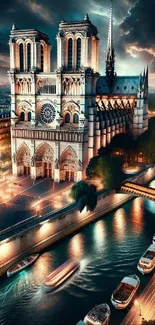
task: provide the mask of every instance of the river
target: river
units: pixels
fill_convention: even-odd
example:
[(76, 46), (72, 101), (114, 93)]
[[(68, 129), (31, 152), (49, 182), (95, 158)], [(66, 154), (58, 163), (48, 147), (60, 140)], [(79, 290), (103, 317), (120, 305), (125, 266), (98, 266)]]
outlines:
[[(139, 274), (136, 266), (140, 257), (145, 250), (151, 243), (153, 234), (155, 233), (155, 202), (140, 198), (136, 198), (115, 211), (112, 212), (83, 228), (79, 231), (50, 247), (44, 252), (40, 256), (33, 266), (25, 270), (13, 277), (8, 279), (4, 275), (0, 280), (0, 325), (75, 325), (77, 321), (84, 318), (85, 314), (96, 304), (103, 302), (107, 302), (110, 306), (111, 310), (111, 318), (110, 325), (119, 325), (128, 311), (116, 311), (110, 302), (110, 297), (112, 292), (125, 275), (136, 273), (140, 276), (141, 283), (140, 292), (149, 280), (152, 275), (144, 276)], [(44, 278), (59, 265), (71, 257), (80, 258), (80, 270), (59, 289), (54, 293), (45, 293), (41, 287)], [(155, 180), (150, 183), (150, 186), (155, 188)]]

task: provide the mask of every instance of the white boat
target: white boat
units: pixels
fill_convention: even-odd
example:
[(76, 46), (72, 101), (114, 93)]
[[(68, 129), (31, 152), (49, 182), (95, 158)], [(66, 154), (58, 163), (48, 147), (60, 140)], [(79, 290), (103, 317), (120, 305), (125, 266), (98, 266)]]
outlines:
[(130, 303), (138, 289), (140, 284), (140, 280), (138, 276), (134, 274), (135, 275), (130, 275), (123, 278), (121, 282), (118, 286), (114, 291), (111, 297), (111, 301), (115, 308), (118, 309), (125, 309)]
[(34, 261), (38, 258), (39, 254), (34, 254), (32, 255), (31, 255), (27, 257), (26, 257), (22, 260), (21, 260), (12, 266), (7, 270), (7, 277), (9, 277), (21, 271), (34, 263)]
[(52, 291), (54, 290), (59, 286), (66, 280), (75, 272), (76, 272), (80, 265), (78, 261), (73, 260), (69, 260), (63, 264), (57, 268), (57, 269), (47, 276), (43, 284), (43, 288), (47, 291)]
[(137, 267), (139, 271), (143, 274), (147, 274), (153, 271), (153, 270), (155, 266), (155, 244), (150, 245), (149, 247), (142, 256), (139, 261)]
[(152, 239), (152, 243), (155, 244), (155, 234), (154, 234)]
[(110, 316), (110, 307), (108, 306), (109, 305), (104, 303), (99, 305), (95, 306), (92, 310), (91, 309), (85, 317), (84, 319), (84, 323), (87, 325), (105, 325), (109, 324)]

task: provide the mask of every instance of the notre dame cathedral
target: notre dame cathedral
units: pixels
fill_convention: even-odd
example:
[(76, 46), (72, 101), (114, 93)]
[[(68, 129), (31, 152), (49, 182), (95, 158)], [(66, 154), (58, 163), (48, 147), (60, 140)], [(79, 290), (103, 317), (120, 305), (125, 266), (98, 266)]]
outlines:
[(111, 0), (106, 62), (106, 76), (100, 76), (98, 69), (98, 53), (99, 45), (98, 30), (91, 22), (87, 13), (82, 21), (74, 21), (70, 22), (62, 21), (59, 25), (59, 30), (57, 36), (57, 69), (51, 73), (50, 54), (51, 48), (48, 36), (35, 29), (19, 29), (13, 24), (10, 36), (10, 69), (8, 73), (11, 86), (11, 136), (12, 158), (12, 170), (14, 175), (29, 175), (34, 179), (41, 177), (53, 178), (55, 182), (64, 181), (78, 181), (85, 177), (86, 166), (91, 158), (96, 155), (101, 146), (105, 147), (117, 133), (130, 132), (135, 138), (148, 129), (148, 68), (141, 76), (117, 76), (115, 69), (115, 55), (113, 41), (113, 8)]

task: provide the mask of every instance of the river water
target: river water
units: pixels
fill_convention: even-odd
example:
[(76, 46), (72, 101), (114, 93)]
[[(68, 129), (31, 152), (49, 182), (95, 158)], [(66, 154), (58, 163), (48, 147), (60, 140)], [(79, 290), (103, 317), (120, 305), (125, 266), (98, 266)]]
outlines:
[[(116, 311), (110, 302), (110, 297), (112, 292), (124, 276), (129, 274), (138, 273), (136, 265), (140, 257), (145, 250), (151, 243), (153, 234), (155, 233), (155, 202), (137, 198), (93, 223), (88, 225), (79, 231), (50, 247), (44, 252), (40, 256), (33, 266), (11, 278), (2, 277), (0, 281), (0, 325), (75, 325), (79, 320), (84, 318), (85, 314), (96, 304), (103, 302), (107, 302), (110, 306), (112, 315), (110, 325), (119, 325), (128, 311)], [(58, 266), (71, 257), (80, 258), (80, 270), (63, 286), (55, 293), (45, 293), (41, 287), (44, 278)], [(140, 292), (150, 279), (151, 275), (143, 276), (139, 274), (141, 282)], [(155, 188), (155, 180), (150, 183), (150, 186)]]

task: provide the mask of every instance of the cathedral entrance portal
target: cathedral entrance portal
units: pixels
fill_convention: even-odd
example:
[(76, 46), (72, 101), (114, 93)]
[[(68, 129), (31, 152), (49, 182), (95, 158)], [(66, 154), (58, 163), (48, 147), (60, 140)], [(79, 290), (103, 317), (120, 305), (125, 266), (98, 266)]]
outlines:
[(67, 149), (61, 154), (59, 162), (60, 176), (60, 181), (75, 182), (77, 179), (77, 175), (78, 165), (77, 158), (76, 154), (73, 149), (69, 147), (68, 149)]
[(36, 171), (36, 176), (38, 177), (53, 178), (54, 174), (54, 153), (52, 148), (46, 143), (42, 143), (36, 150)]
[(24, 166), (24, 175), (30, 175), (30, 167), (28, 166)]
[(52, 178), (52, 172), (53, 174), (52, 166), (53, 168), (52, 163), (43, 161), (42, 164), (43, 173), (43, 177), (48, 178)]
[(16, 157), (17, 167), (17, 172), (18, 176), (25, 175), (30, 175), (31, 171), (31, 159), (30, 150), (26, 144), (24, 142), (19, 149), (18, 149)]

